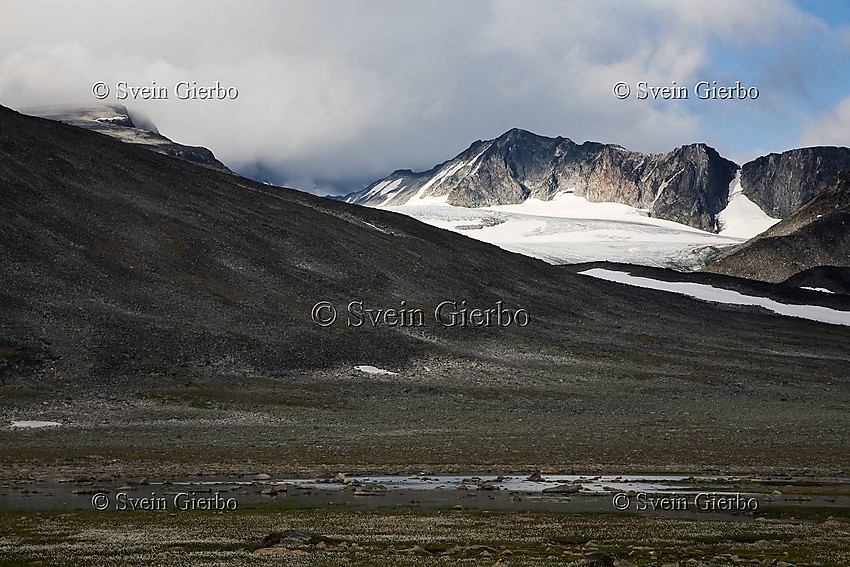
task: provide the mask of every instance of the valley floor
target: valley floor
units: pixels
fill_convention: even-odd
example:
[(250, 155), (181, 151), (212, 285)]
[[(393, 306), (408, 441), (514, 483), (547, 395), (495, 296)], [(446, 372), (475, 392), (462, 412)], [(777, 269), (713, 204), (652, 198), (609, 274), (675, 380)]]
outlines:
[(850, 470), (850, 438), (848, 434), (848, 377), (788, 368), (786, 373), (753, 367), (737, 376), (712, 375), (708, 367), (677, 370), (677, 353), (671, 353), (670, 370), (663, 376), (642, 369), (642, 363), (664, 364), (665, 352), (647, 351), (643, 360), (621, 361), (597, 352), (591, 362), (572, 357), (542, 359), (540, 354), (504, 353), (500, 360), (468, 357), (419, 359), (392, 375), (367, 374), (351, 367), (273, 377), (241, 377), (207, 381), (142, 378), (116, 395), (97, 385), (6, 386), (2, 394), (0, 422), (35, 420), (58, 422), (61, 426), (37, 428), (0, 427), (0, 470), (5, 478), (39, 475), (113, 474), (132, 475), (242, 474), (255, 472), (315, 474), (317, 470), (370, 473), (526, 471), (623, 473), (663, 471), (687, 473), (841, 475)]
[[(161, 481), (194, 475), (296, 475), (452, 473), (485, 474), (575, 473), (580, 474), (667, 473), (847, 478), (850, 467), (850, 441), (847, 410), (850, 391), (841, 350), (823, 348), (824, 333), (819, 344), (802, 341), (778, 359), (771, 341), (715, 356), (710, 340), (695, 356), (655, 348), (651, 340), (629, 360), (598, 345), (585, 352), (580, 342), (567, 356), (541, 352), (469, 352), (415, 359), (385, 375), (359, 371), (354, 366), (274, 375), (140, 376), (121, 384), (9, 381), (2, 390), (0, 423), (55, 422), (57, 427), (0, 427), (0, 565), (40, 564), (45, 565), (443, 565), (447, 560), (482, 566), (597, 565), (638, 566), (687, 565), (842, 566), (850, 564), (850, 516), (846, 481), (825, 494), (805, 480), (795, 488), (801, 501), (752, 513), (705, 517), (597, 512), (532, 506), (527, 497), (499, 491), (501, 500), (491, 500), (487, 492), (465, 501), (458, 495), (443, 505), (420, 506), (417, 497), (362, 496), (372, 504), (347, 506), (342, 495), (303, 499), (284, 496), (222, 512), (95, 511), (86, 501), (105, 478), (113, 498), (118, 485), (145, 477)], [(50, 477), (77, 479), (46, 494), (39, 482)], [(82, 506), (59, 504), (73, 490), (82, 491)], [(780, 317), (748, 314), (744, 320), (785, 321)], [(734, 326), (736, 310), (724, 314)], [(43, 501), (35, 508), (26, 508), (28, 501)]]

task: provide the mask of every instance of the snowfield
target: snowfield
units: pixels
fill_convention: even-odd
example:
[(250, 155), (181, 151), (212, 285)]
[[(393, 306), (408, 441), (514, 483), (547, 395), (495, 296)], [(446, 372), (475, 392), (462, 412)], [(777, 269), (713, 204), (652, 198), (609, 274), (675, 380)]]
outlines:
[[(388, 205), (407, 189), (403, 179), (385, 180), (372, 187), (365, 196), (383, 198), (378, 208), (406, 214), (426, 223), (496, 245), (506, 250), (538, 258), (553, 264), (564, 264), (605, 261), (688, 270), (703, 268), (706, 257), (720, 248), (740, 243), (768, 229), (780, 220), (769, 216), (745, 195), (740, 180), (740, 169), (730, 185), (727, 206), (716, 217), (719, 233), (706, 232), (679, 223), (650, 217), (647, 210), (611, 202), (589, 202), (569, 188), (557, 194), (549, 201), (530, 198), (520, 204), (470, 208), (447, 205), (448, 193), (439, 194), (438, 187), (460, 171), (478, 169), (488, 144), (470, 160), (458, 160), (446, 164), (401, 205)], [(663, 191), (666, 183), (657, 190)]]
[(676, 293), (702, 300), (725, 304), (748, 305), (762, 307), (780, 315), (795, 317), (839, 325), (850, 326), (850, 312), (842, 311), (819, 306), (786, 304), (767, 298), (742, 294), (735, 291), (698, 283), (686, 282), (669, 282), (636, 276), (623, 272), (598, 268), (594, 268), (580, 272), (579, 274), (628, 285)]
[(384, 209), (405, 214), (426, 223), (496, 245), (506, 250), (538, 258), (553, 264), (566, 264), (597, 261), (607, 261), (683, 269), (695, 269), (701, 266), (706, 255), (717, 247), (723, 247), (743, 242), (744, 238), (713, 234), (670, 221), (649, 217), (646, 211), (618, 203), (593, 203), (570, 192), (561, 192), (550, 201), (530, 199), (521, 204), (471, 208), (446, 205), (446, 196), (413, 198), (403, 205), (378, 207)]
[(369, 365), (362, 365), (358, 366), (355, 366), (355, 370), (369, 374), (380, 375), (396, 375), (397, 373)]
[(757, 205), (750, 200), (743, 192), (740, 180), (740, 169), (734, 179), (729, 185), (729, 197), (727, 207), (716, 216), (720, 226), (720, 235), (724, 236), (744, 238), (750, 238), (765, 231), (782, 219), (773, 218), (768, 215)]

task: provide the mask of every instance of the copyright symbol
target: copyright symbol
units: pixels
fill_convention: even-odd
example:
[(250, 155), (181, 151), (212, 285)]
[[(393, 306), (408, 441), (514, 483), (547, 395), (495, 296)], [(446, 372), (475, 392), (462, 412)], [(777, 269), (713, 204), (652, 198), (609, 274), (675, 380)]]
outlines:
[(315, 304), (311, 312), (311, 317), (314, 322), (323, 327), (327, 327), (333, 324), (337, 317), (337, 311), (329, 301), (322, 301)]
[(104, 81), (100, 81), (93, 84), (91, 91), (93, 95), (96, 99), (101, 100), (106, 99), (108, 96), (110, 91), (108, 86)]
[(96, 510), (101, 511), (106, 510), (109, 505), (109, 497), (104, 493), (97, 493), (92, 497), (91, 501), (92, 505)]
[(615, 97), (621, 100), (625, 99), (629, 97), (631, 92), (628, 84), (624, 81), (620, 81), (613, 85), (612, 91)]
[(614, 508), (620, 511), (625, 511), (629, 509), (630, 505), (630, 497), (625, 493), (618, 493), (613, 496), (612, 501)]

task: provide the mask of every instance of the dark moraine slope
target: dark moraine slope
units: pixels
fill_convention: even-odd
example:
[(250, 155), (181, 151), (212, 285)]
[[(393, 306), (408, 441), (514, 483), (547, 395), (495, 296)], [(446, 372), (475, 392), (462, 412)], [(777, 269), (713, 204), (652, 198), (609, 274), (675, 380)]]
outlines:
[[(90, 379), (203, 369), (210, 365), (249, 367), (261, 373), (365, 361), (398, 365), (418, 353), (459, 349), (477, 353), (494, 349), (534, 350), (563, 355), (588, 348), (595, 352), (631, 356), (646, 348), (634, 336), (651, 336), (656, 345), (700, 356), (707, 335), (720, 347), (730, 335), (724, 311), (671, 296), (598, 282), (395, 214), (340, 203), (295, 191), (278, 189), (162, 156), (85, 131), (1, 109), (0, 118), (0, 251), (4, 267), (0, 280), (4, 377), (15, 369)], [(340, 323), (326, 330), (310, 321), (310, 308), (322, 299), (341, 307), (353, 299), (377, 308), (399, 307), (401, 300), (427, 311), (442, 300), (464, 301), (487, 308), (500, 300), (507, 306), (527, 309), (534, 322), (528, 328), (486, 329), (428, 327), (424, 329), (351, 328)], [(739, 324), (735, 347), (758, 341), (759, 318)], [(819, 325), (770, 317), (773, 326), (818, 333)]]

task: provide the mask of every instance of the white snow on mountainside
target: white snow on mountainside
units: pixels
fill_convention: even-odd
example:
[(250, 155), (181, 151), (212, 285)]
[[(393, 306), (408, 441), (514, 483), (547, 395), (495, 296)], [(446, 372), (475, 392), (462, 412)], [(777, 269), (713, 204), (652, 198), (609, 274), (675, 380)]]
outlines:
[(782, 303), (769, 298), (742, 294), (736, 291), (720, 288), (705, 284), (686, 282), (668, 282), (607, 269), (593, 268), (578, 273), (588, 276), (628, 285), (676, 293), (711, 302), (727, 304), (758, 306), (780, 315), (808, 319), (814, 321), (846, 326), (850, 325), (850, 312), (814, 305), (798, 305)]
[(745, 238), (713, 234), (670, 221), (649, 217), (647, 211), (616, 203), (593, 203), (570, 192), (560, 192), (550, 202), (531, 198), (520, 204), (474, 208), (458, 207), (445, 204), (446, 197), (413, 198), (403, 205), (378, 207), (411, 216), (423, 222), (493, 244), (510, 251), (538, 258), (553, 264), (564, 264), (606, 260), (659, 267), (673, 267), (681, 269), (693, 269), (700, 266), (704, 257), (714, 249), (742, 242)]
[(729, 197), (727, 207), (717, 215), (720, 230), (719, 235), (749, 239), (765, 231), (781, 220), (769, 216), (757, 205), (750, 200), (744, 193), (741, 183), (739, 170), (734, 180), (729, 185)]

